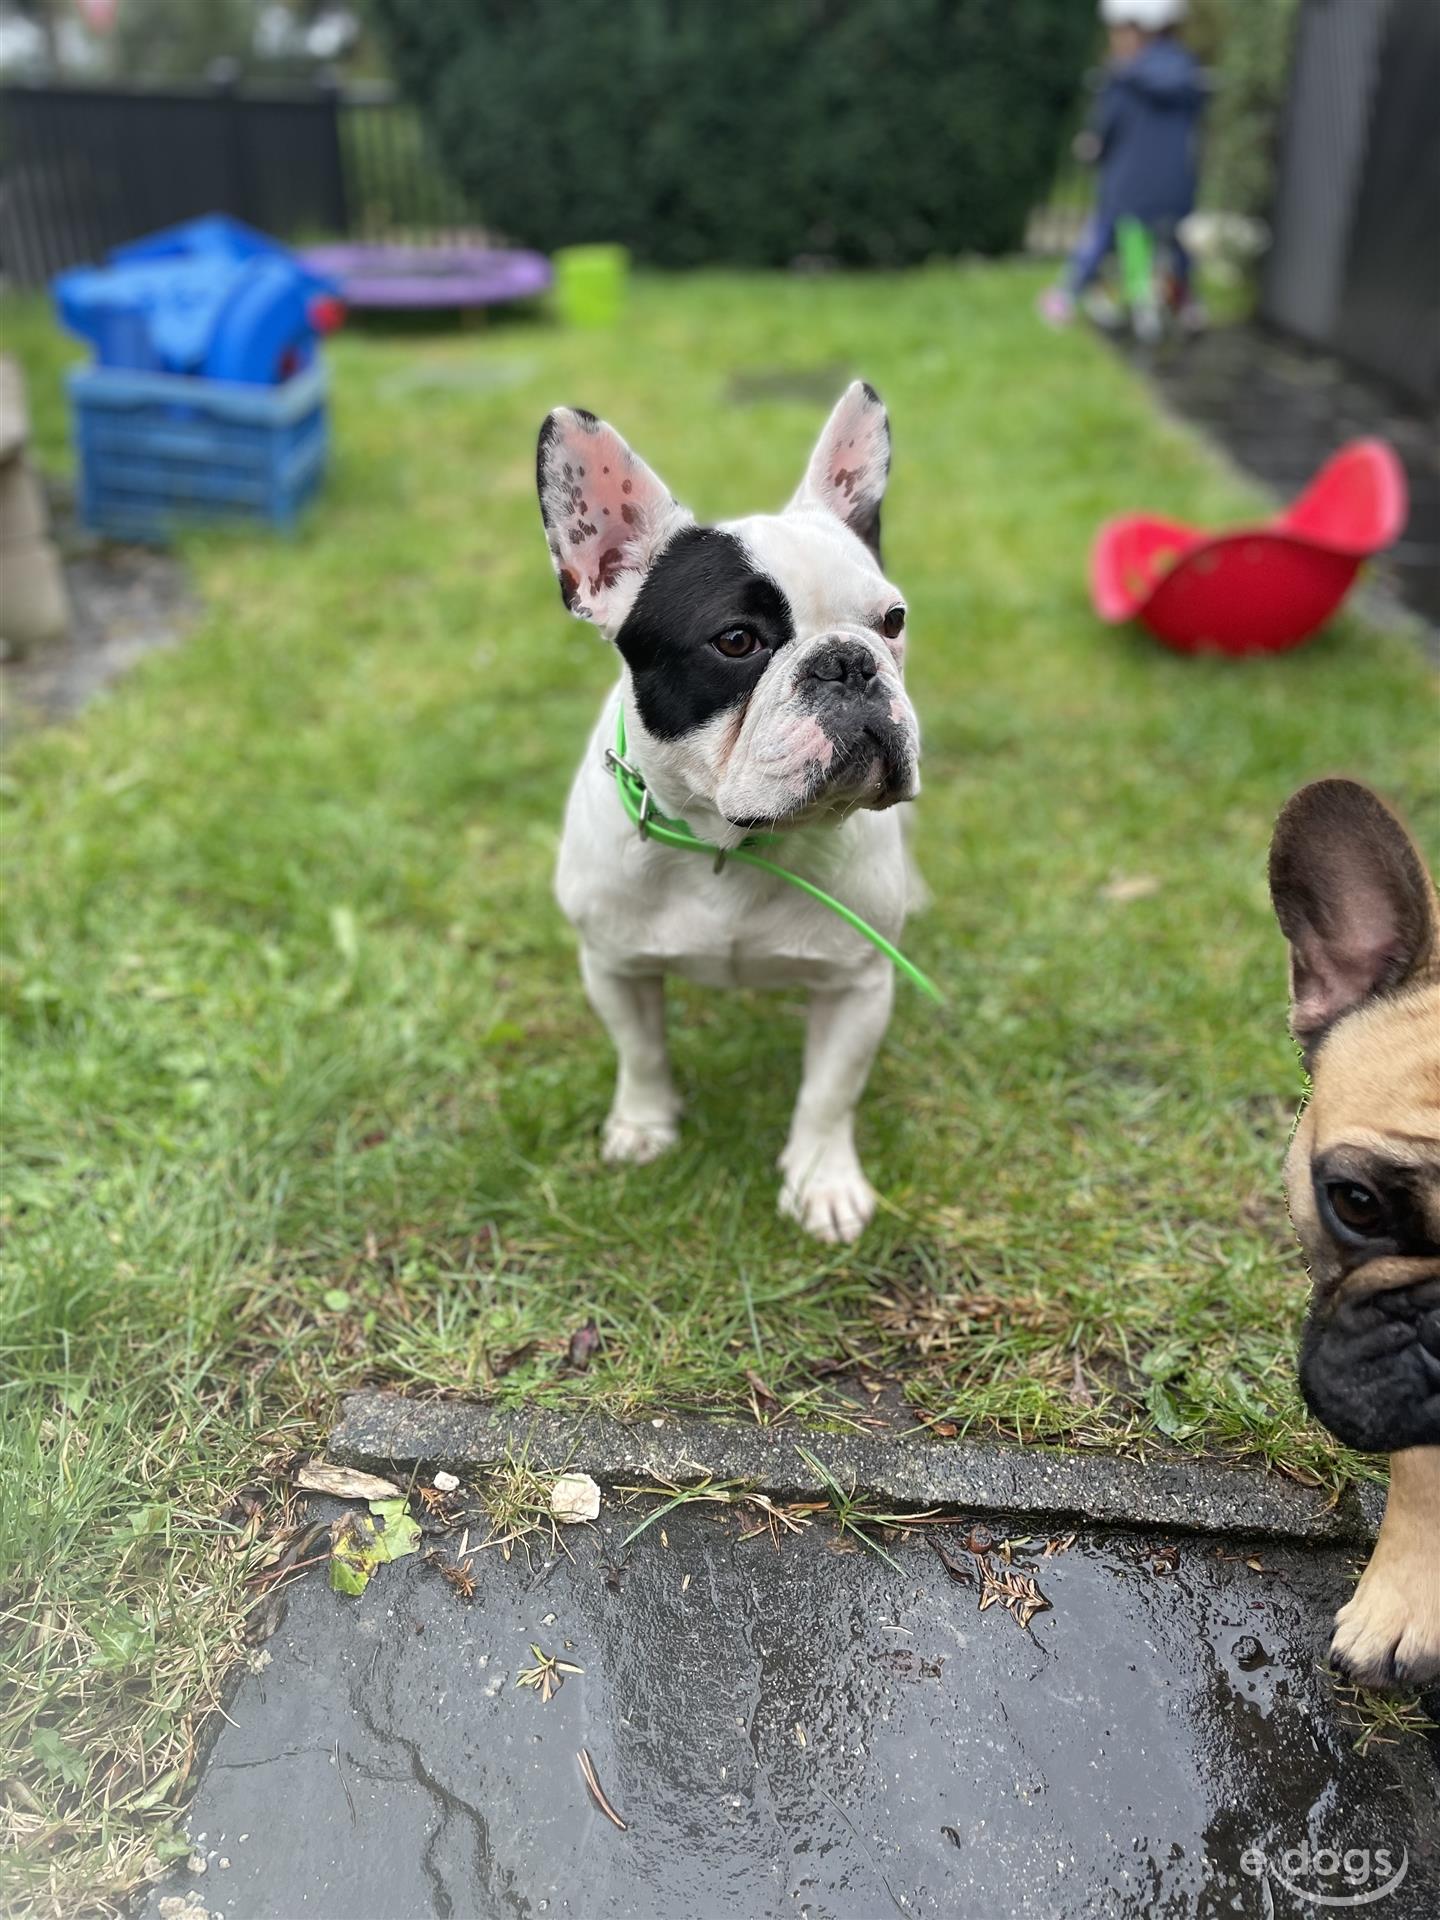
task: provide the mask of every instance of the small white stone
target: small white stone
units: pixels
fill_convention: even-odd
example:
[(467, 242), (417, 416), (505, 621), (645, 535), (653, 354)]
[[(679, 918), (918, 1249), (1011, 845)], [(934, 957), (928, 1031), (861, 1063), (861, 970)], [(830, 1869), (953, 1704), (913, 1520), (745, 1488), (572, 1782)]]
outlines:
[(191, 1854), (187, 1861), (188, 1870), (193, 1874), (200, 1875), (206, 1873), (208, 1866), (208, 1862), (202, 1854), (197, 1852)]
[(553, 1517), (564, 1525), (595, 1521), (599, 1517), (601, 1503), (600, 1490), (596, 1482), (586, 1473), (562, 1474), (555, 1482), (551, 1492), (550, 1511)]
[(454, 1492), (459, 1488), (460, 1482), (457, 1476), (447, 1471), (442, 1470), (436, 1472), (433, 1478), (433, 1485), (435, 1490), (445, 1493)]

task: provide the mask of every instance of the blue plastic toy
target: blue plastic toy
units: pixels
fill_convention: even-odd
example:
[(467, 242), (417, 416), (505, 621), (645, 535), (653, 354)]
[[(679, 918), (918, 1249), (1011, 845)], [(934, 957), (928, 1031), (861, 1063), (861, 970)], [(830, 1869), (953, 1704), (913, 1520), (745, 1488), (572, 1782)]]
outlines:
[(210, 216), (153, 234), (113, 250), (106, 266), (62, 273), (53, 287), (65, 325), (94, 345), (95, 364), (71, 372), (68, 385), (79, 464), (81, 518), (94, 530), (121, 539), (164, 540), (182, 525), (238, 516), (289, 529), (322, 482), (328, 455), (326, 380), (317, 340), (344, 315), (335, 284), (266, 236), (224, 216)]
[(99, 367), (176, 374), (257, 385), (279, 384), (313, 364), (318, 337), (337, 325), (344, 312), (335, 283), (307, 267), (279, 243), (225, 216), (208, 216), (113, 249), (106, 267), (74, 269), (57, 277), (52, 288), (65, 325), (92, 344)]
[(278, 385), (203, 380), (103, 366), (76, 368), (69, 376), (72, 421), (78, 456), (80, 518), (94, 531), (122, 540), (164, 541), (184, 526), (225, 519), (261, 521), (288, 532), (323, 481), (329, 445), (324, 364), (317, 364)]
[(263, 254), (292, 257), (283, 245), (258, 229), (228, 215), (212, 214), (182, 222), (111, 249), (106, 258), (115, 265), (160, 259), (218, 257), (241, 261)]

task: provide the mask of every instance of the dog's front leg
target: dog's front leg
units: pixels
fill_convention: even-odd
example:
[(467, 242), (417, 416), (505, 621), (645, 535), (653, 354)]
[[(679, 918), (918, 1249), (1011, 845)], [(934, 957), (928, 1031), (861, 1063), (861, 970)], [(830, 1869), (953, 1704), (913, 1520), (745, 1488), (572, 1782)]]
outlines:
[(1331, 1653), (1332, 1662), (1354, 1680), (1368, 1686), (1423, 1686), (1440, 1679), (1440, 1446), (1407, 1449), (1391, 1455), (1391, 1476), (1386, 1508), (1375, 1550), (1352, 1599), (1339, 1611)]
[(786, 1145), (779, 1162), (784, 1178), (779, 1204), (781, 1212), (826, 1242), (854, 1242), (873, 1215), (877, 1199), (862, 1170), (854, 1145), (854, 1114), (874, 1058), (889, 1021), (893, 996), (893, 973), (888, 963), (879, 965), (851, 987), (841, 991), (815, 991), (810, 1001), (802, 1083)]
[(581, 973), (588, 998), (609, 1033), (617, 1051), (618, 1069), (615, 1093), (602, 1136), (602, 1157), (609, 1163), (646, 1164), (676, 1144), (681, 1103), (671, 1075), (665, 1036), (663, 975), (635, 975), (615, 970), (586, 947), (581, 948)]

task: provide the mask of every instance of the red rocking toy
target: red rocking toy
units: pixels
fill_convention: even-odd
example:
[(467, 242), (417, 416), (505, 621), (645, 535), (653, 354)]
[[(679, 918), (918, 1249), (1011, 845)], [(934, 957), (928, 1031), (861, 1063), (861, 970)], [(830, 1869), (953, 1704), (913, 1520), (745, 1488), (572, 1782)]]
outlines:
[(1211, 534), (1153, 516), (1136, 513), (1109, 520), (1099, 530), (1091, 555), (1090, 582), (1095, 612), (1111, 625), (1137, 618), (1166, 645), (1186, 653), (1215, 652), (1238, 656), (1287, 650), (1314, 633), (1342, 603), (1363, 561), (1394, 543), (1404, 527), (1409, 506), (1404, 471), (1390, 446), (1376, 438), (1348, 443), (1328, 462), (1297, 501), (1274, 520), (1227, 533)]

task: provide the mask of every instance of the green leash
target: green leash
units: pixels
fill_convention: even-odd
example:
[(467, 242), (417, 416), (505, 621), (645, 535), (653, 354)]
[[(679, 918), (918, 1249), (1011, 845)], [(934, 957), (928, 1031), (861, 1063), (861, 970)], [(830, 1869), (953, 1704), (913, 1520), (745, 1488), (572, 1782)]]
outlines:
[(626, 758), (627, 740), (623, 707), (618, 710), (615, 747), (605, 751), (605, 764), (614, 773), (618, 794), (626, 814), (643, 836), (669, 847), (712, 855), (718, 872), (726, 860), (735, 860), (777, 876), (826, 906), (889, 959), (910, 982), (936, 1003), (944, 1005), (944, 997), (934, 983), (887, 939), (851, 909), (803, 877), (751, 851), (755, 846), (774, 844), (780, 835), (749, 836), (737, 849), (723, 850), (693, 834), (685, 822), (668, 818), (654, 809), (651, 794), (639, 772)]

